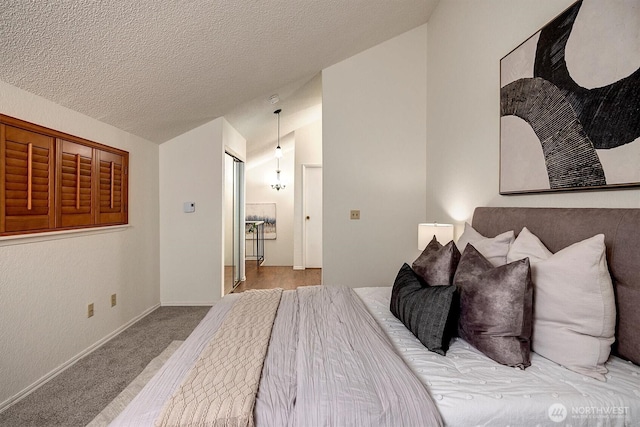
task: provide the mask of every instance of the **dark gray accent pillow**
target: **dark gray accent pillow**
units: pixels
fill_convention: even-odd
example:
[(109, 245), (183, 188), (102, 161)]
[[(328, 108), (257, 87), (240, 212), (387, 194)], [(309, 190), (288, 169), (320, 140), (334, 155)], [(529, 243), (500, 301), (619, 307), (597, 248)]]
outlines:
[(391, 297), (390, 310), (429, 350), (439, 354), (444, 355), (449, 346), (449, 342), (457, 324), (457, 292), (455, 286), (427, 286), (413, 270), (405, 263), (400, 270), (394, 283)]
[(456, 245), (451, 240), (447, 245), (443, 246), (438, 242), (435, 236), (428, 245), (427, 245), (419, 257), (413, 262), (412, 267), (415, 272), (430, 286), (443, 286), (452, 285), (455, 272), (461, 255)]
[(481, 254), (469, 243), (462, 255), (454, 280), (460, 294), (460, 312), (458, 332), (461, 337), (493, 360), (505, 365), (521, 368), (530, 366), (530, 345), (532, 328), (533, 304), (533, 288), (528, 257), (502, 266), (496, 267)]

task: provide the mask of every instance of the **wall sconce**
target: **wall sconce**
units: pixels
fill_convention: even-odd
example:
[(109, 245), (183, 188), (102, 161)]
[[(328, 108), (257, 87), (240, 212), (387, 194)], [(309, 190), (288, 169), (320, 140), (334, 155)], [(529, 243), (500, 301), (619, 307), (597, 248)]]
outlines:
[(423, 250), (433, 238), (434, 235), (439, 243), (446, 245), (449, 241), (453, 240), (454, 229), (452, 224), (430, 223), (421, 223), (418, 227), (418, 249)]

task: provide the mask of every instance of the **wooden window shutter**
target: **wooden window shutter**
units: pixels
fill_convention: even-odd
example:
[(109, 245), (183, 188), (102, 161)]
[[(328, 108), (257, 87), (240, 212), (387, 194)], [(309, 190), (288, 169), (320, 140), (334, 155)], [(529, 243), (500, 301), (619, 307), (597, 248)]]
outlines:
[(49, 136), (12, 126), (0, 124), (0, 198), (2, 202), (0, 206), (0, 233), (34, 231), (54, 228), (54, 213), (53, 168), (54, 138)]
[(96, 149), (97, 164), (99, 181), (97, 212), (96, 222), (99, 224), (116, 224), (127, 223), (128, 219), (127, 205), (128, 201), (127, 186), (128, 172), (128, 155), (110, 152), (98, 149)]
[(94, 170), (93, 147), (59, 139), (57, 140), (56, 185), (56, 215), (57, 227), (74, 227), (93, 225), (96, 216), (92, 214), (92, 207), (95, 203), (94, 198), (95, 191), (93, 182)]
[(128, 152), (0, 114), (0, 236), (111, 225), (128, 224)]

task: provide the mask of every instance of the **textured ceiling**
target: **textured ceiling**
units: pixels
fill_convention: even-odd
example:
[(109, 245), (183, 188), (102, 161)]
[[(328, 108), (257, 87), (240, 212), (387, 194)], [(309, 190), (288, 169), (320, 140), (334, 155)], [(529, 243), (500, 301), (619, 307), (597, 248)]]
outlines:
[(322, 78), (320, 72), (310, 79), (303, 79), (276, 90), (280, 100), (277, 104), (270, 104), (268, 94), (244, 103), (225, 114), (225, 118), (247, 139), (247, 155), (254, 154), (268, 146), (271, 151), (276, 144), (277, 134), (277, 117), (273, 112), (277, 109), (281, 109), (280, 120), (280, 130), (281, 138), (302, 127), (321, 119), (322, 113)]
[(4, 0), (0, 9), (0, 79), (8, 83), (152, 141), (160, 143), (233, 110), (245, 103), (298, 82), (312, 79), (320, 70), (426, 22), (438, 0), (133, 0), (109, 1), (64, 0), (48, 1)]

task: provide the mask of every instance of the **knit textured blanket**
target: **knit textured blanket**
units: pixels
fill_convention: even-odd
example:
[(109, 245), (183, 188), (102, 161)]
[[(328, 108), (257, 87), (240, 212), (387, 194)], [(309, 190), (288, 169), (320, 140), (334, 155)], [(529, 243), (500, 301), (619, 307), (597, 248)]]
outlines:
[(182, 427), (199, 426), (239, 426), (254, 426), (253, 413), (258, 387), (275, 317), (280, 301), (282, 293), (281, 289), (246, 291), (234, 305), (222, 324), (180, 386), (166, 403), (155, 423), (159, 427), (178, 426)]

